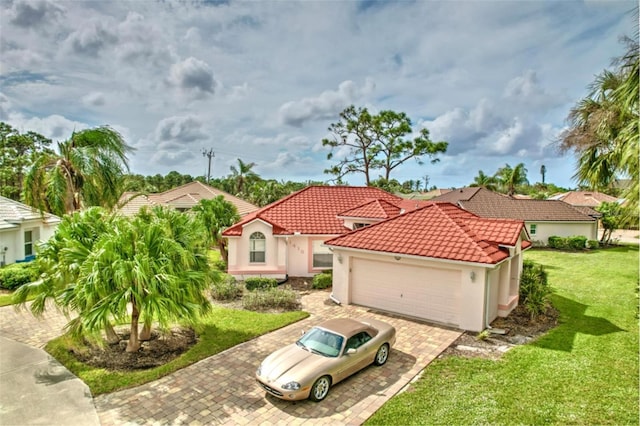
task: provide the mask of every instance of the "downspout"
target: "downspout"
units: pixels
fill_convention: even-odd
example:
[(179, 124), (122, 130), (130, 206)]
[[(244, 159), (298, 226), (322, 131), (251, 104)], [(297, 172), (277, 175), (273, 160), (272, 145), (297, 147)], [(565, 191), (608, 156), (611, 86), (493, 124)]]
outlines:
[(288, 274), (288, 269), (289, 249), (289, 237), (285, 237), (285, 247), (286, 245), (285, 254), (285, 276), (283, 280), (279, 281), (278, 281), (277, 285), (279, 285), (283, 284), (287, 282), (289, 277)]
[(485, 301), (484, 316), (485, 328), (489, 330), (493, 328), (490, 325), (488, 317), (489, 315), (490, 291), (491, 286), (488, 277), (489, 273), (488, 269), (485, 268)]

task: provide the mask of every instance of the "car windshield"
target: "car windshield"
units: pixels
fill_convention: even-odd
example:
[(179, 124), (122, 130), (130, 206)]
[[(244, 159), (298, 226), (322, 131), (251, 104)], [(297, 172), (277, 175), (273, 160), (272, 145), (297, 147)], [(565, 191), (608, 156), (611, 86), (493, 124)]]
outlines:
[(344, 339), (342, 336), (321, 328), (314, 327), (300, 338), (297, 343), (298, 345), (318, 354), (328, 357), (336, 357), (339, 355)]

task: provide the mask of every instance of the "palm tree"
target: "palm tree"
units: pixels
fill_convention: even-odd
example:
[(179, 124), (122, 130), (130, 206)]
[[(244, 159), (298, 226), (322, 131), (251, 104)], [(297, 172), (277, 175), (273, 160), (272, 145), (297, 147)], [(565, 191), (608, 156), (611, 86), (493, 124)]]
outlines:
[(613, 70), (605, 70), (592, 82), (588, 95), (577, 103), (568, 116), (569, 128), (561, 135), (560, 148), (562, 152), (572, 150), (577, 154), (578, 164), (574, 177), (580, 184), (596, 189), (609, 189), (617, 177), (623, 176), (631, 179), (632, 184), (623, 194), (632, 208), (627, 210), (627, 215), (637, 221), (638, 195), (639, 197), (638, 151), (640, 136), (639, 95), (639, 59), (638, 40), (625, 39), (628, 49), (625, 55), (615, 61)]
[(196, 213), (196, 216), (208, 231), (209, 242), (218, 245), (221, 256), (225, 263), (228, 261), (228, 253), (226, 243), (226, 239), (222, 237), (222, 232), (227, 228), (239, 221), (240, 219), (237, 209), (233, 204), (227, 201), (221, 195), (209, 200), (205, 199), (201, 200), (192, 210)]
[(256, 173), (251, 170), (256, 164), (253, 162), (249, 163), (245, 163), (240, 159), (238, 157), (238, 167), (232, 166), (230, 168), (232, 172), (232, 176), (236, 183), (236, 195), (242, 194), (246, 181), (254, 179), (258, 177)]
[[(61, 225), (56, 232), (56, 245), (42, 250), (38, 262), (43, 262), (50, 268), (45, 268), (41, 285), (31, 285), (19, 290), (22, 302), (31, 289), (50, 295), (64, 310), (78, 312), (78, 317), (66, 326), (75, 334), (94, 335), (112, 321), (130, 320), (130, 337), (126, 348), (126, 352), (136, 352), (140, 347), (139, 323), (149, 333), (154, 322), (164, 327), (176, 322), (194, 321), (211, 307), (204, 293), (215, 276), (209, 266), (206, 254), (205, 233), (199, 221), (193, 217), (173, 210), (157, 207), (150, 211), (145, 209), (132, 219), (112, 215), (105, 229), (95, 223), (105, 212), (101, 209), (78, 213), (69, 219), (67, 227)], [(79, 244), (73, 226), (85, 227), (89, 236), (93, 229), (97, 234), (87, 238), (91, 243)], [(38, 307), (44, 309), (44, 303), (38, 302)], [(59, 261), (58, 267), (52, 265)]]
[(545, 178), (546, 172), (547, 170), (545, 164), (541, 165), (540, 171), (542, 178), (542, 184), (546, 183), (545, 182)]
[(518, 186), (528, 184), (528, 181), (526, 177), (527, 171), (523, 163), (520, 163), (512, 168), (509, 164), (505, 164), (505, 167), (499, 169), (495, 176), (503, 190), (510, 196), (514, 195)]
[(47, 211), (60, 216), (89, 206), (113, 207), (121, 194), (124, 173), (128, 169), (127, 154), (133, 151), (118, 132), (107, 126), (74, 132), (69, 140), (58, 143), (58, 153), (44, 153), (36, 159), (25, 177), (24, 184), (24, 198), (26, 203), (42, 211)]
[(479, 170), (478, 175), (474, 178), (474, 182), (469, 186), (474, 187), (479, 187), (494, 191), (497, 189), (498, 181), (496, 177), (487, 175), (481, 170)]

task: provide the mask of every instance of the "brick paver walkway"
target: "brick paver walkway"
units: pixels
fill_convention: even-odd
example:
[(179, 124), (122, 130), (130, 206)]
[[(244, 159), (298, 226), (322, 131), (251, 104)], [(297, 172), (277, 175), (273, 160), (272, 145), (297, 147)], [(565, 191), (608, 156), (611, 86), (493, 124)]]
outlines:
[[(319, 291), (303, 296), (303, 308), (312, 314), (309, 318), (237, 346), (153, 382), (134, 388), (96, 397), (94, 401), (102, 425), (156, 425), (259, 424), (264, 425), (287, 424), (361, 424), (388, 400), (410, 382), (423, 368), (460, 335), (460, 331), (452, 330), (352, 306), (337, 306), (328, 299), (329, 292)], [(377, 318), (395, 325), (397, 332), (397, 342), (390, 355), (388, 362), (382, 367), (371, 366), (333, 387), (325, 400), (319, 404), (308, 401), (288, 402), (267, 395), (255, 384), (254, 373), (258, 365), (269, 353), (297, 339), (302, 331), (325, 319), (334, 317)], [(36, 331), (43, 323), (32, 319), (30, 314), (14, 314), (13, 309), (3, 308), (0, 312), (0, 334), (41, 347), (49, 339), (61, 333), (52, 331), (66, 322), (48, 317), (44, 332)], [(20, 337), (31, 333), (33, 337), (26, 341)], [(9, 328), (13, 335), (5, 334)]]

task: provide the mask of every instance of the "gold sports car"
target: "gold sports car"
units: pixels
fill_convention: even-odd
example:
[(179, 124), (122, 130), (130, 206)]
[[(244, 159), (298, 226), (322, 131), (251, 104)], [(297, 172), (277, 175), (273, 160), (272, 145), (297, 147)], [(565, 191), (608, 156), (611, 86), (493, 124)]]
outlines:
[(296, 342), (274, 352), (263, 361), (256, 372), (256, 378), (260, 386), (270, 394), (285, 400), (299, 400), (308, 398), (314, 401), (321, 401), (327, 396), (330, 387), (372, 363), (379, 366), (386, 363), (390, 350), (396, 339), (396, 331), (394, 327), (384, 322), (372, 319), (360, 320), (341, 318), (326, 321), (310, 329)]

